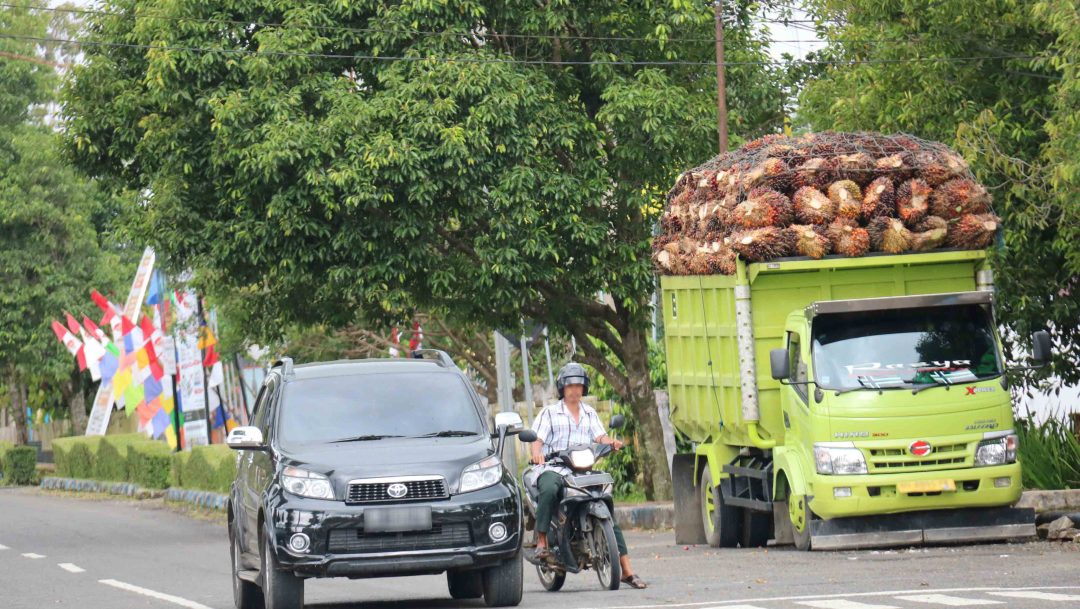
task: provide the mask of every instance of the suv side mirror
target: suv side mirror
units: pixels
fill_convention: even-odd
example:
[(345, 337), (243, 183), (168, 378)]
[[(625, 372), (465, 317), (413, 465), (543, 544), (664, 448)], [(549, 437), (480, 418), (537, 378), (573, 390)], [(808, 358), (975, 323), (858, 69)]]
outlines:
[(235, 427), (227, 436), (226, 443), (230, 448), (238, 450), (264, 450), (266, 448), (261, 430), (257, 427), (251, 426)]
[(1032, 354), (1033, 363), (1037, 366), (1045, 366), (1051, 358), (1052, 353), (1050, 337), (1048, 331), (1036, 331), (1033, 335), (1033, 356)]
[(495, 428), (497, 429), (505, 427), (509, 433), (522, 429), (524, 425), (520, 415), (515, 412), (500, 412), (495, 415)]
[(624, 415), (620, 414), (616, 414), (612, 416), (609, 424), (609, 428), (613, 429), (617, 429), (622, 428), (625, 424), (625, 419)]
[(790, 378), (790, 362), (787, 349), (781, 348), (777, 348), (770, 351), (770, 357), (771, 375), (774, 380), (781, 380)]

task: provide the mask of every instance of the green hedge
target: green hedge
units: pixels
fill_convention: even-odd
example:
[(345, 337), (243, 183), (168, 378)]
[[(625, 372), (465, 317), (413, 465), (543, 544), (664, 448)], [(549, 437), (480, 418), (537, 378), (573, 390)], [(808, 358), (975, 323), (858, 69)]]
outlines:
[(36, 471), (37, 452), (35, 448), (28, 446), (16, 446), (9, 442), (0, 442), (0, 471), (3, 475), (2, 484), (9, 485), (26, 485), (35, 483), (37, 478)]
[(56, 463), (56, 475), (61, 477), (95, 479), (105, 481), (131, 482), (147, 488), (158, 489), (172, 487), (227, 493), (235, 476), (237, 452), (223, 445), (197, 447), (190, 451), (174, 453), (162, 442), (151, 440), (140, 434), (122, 434), (117, 436), (64, 438), (53, 441), (54, 456)]
[(9, 476), (4, 467), (4, 458), (7, 452), (13, 448), (14, 448), (14, 444), (4, 441), (0, 441), (0, 474), (3, 474), (3, 478), (0, 482), (0, 484), (10, 484)]

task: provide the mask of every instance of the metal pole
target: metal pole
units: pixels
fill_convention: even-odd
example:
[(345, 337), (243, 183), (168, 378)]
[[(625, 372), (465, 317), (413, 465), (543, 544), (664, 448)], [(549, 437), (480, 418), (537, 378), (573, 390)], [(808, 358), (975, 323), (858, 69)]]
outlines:
[[(513, 374), (511, 369), (510, 354), (511, 345), (500, 333), (494, 332), (497, 378), (500, 412), (513, 412), (514, 408), (512, 391), (513, 385)], [(517, 477), (517, 457), (515, 448), (503, 453), (504, 462), (513, 475)]]
[(545, 352), (549, 382), (549, 390), (553, 389), (555, 385), (552, 366), (550, 344), (548, 334), (548, 330), (545, 326), (544, 332), (545, 348)]
[(715, 16), (717, 90), (719, 152), (721, 155), (728, 150), (728, 125), (726, 99), (726, 90), (724, 56), (724, 33), (722, 19), (722, 8), (723, 0), (716, 0), (714, 4)]
[[(206, 421), (206, 432), (208, 446), (213, 444), (211, 429), (211, 416), (209, 404), (209, 392), (206, 380), (204, 382), (204, 406)], [(196, 297), (197, 315), (200, 322), (205, 321), (201, 297), (196, 292)], [(201, 360), (205, 362), (205, 349), (201, 349), (200, 354)], [(202, 334), (200, 330), (200, 338), (202, 338)], [(199, 363), (201, 368), (202, 362)], [(209, 323), (207, 327), (209, 330)]]
[(529, 427), (532, 428), (532, 411), (534, 407), (529, 366), (528, 341), (527, 337), (522, 335), (520, 339), (520, 346), (523, 372), (524, 394), (526, 405), (526, 419)]

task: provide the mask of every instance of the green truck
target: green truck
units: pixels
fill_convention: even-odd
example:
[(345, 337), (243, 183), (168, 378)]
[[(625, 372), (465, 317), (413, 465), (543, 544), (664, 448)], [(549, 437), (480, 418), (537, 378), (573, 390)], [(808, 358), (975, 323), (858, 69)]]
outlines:
[[(736, 275), (666, 276), (661, 278), (671, 423), (694, 446), (692, 453), (676, 454), (672, 464), (678, 542), (727, 547), (765, 546), (771, 538), (804, 549), (843, 549), (1029, 537), (1035, 534), (1034, 511), (1012, 507), (1021, 495), (1021, 467), (1001, 344), (993, 313), (993, 278), (985, 251), (943, 251), (900, 255), (872, 255), (856, 258), (788, 259), (748, 264), (738, 261)], [(1049, 358), (1049, 336), (1039, 331), (1033, 337), (1035, 366)]]

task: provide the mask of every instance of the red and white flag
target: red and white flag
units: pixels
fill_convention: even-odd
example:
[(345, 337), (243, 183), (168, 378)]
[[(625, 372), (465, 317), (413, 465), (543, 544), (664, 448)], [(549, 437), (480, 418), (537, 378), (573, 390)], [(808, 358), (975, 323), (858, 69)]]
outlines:
[(58, 321), (53, 320), (51, 325), (53, 330), (57, 337), (64, 345), (71, 354), (76, 357), (80, 371), (87, 369), (84, 353), (84, 349), (82, 343)]
[(414, 351), (418, 349), (422, 349), (422, 345), (423, 335), (421, 326), (419, 322), (414, 322), (412, 337), (409, 342), (409, 347), (410, 351)]
[(399, 356), (399, 349), (396, 347), (400, 346), (400, 337), (398, 327), (393, 327), (391, 335), (391, 341), (392, 345), (389, 350), (390, 356), (395, 358)]

